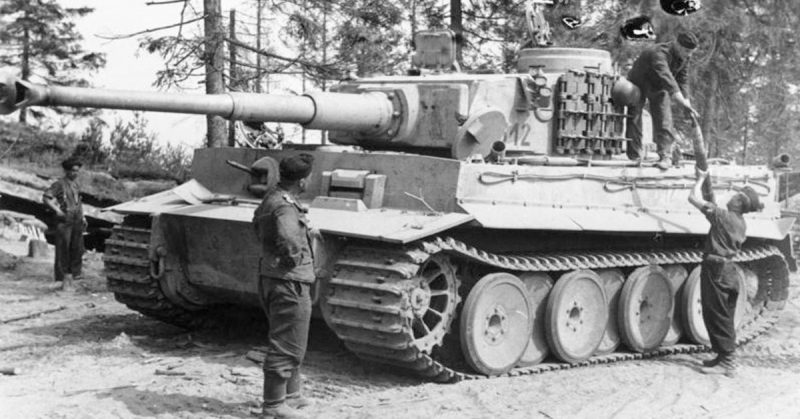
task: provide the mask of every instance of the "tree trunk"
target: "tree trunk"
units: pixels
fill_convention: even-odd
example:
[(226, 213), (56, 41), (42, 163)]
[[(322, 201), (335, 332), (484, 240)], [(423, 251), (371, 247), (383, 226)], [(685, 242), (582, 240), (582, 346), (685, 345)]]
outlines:
[[(260, 51), (262, 47), (261, 41), (262, 37), (262, 22), (263, 4), (263, 0), (257, 0), (256, 34), (256, 49)], [(255, 89), (255, 93), (262, 93), (262, 58), (261, 54), (256, 54), (256, 66)]]
[[(237, 50), (235, 45), (231, 44), (229, 47), (229, 90), (234, 91), (241, 91), (240, 80), (237, 64)], [(231, 119), (228, 123), (228, 146), (233, 147), (236, 145), (236, 122)], [(231, 39), (236, 40), (236, 13), (235, 9), (231, 9), (229, 17), (229, 35)]]
[[(206, 94), (219, 94), (224, 92), (223, 76), (224, 56), (223, 46), (224, 32), (221, 22), (221, 0), (204, 0), (204, 12), (207, 16), (204, 20), (205, 46)], [(225, 144), (226, 134), (226, 119), (216, 116), (207, 116), (207, 129), (206, 146), (211, 147), (220, 147)]]
[(462, 50), (463, 44), (463, 30), (462, 7), (461, 0), (450, 0), (450, 29), (455, 33), (456, 47), (456, 61), (461, 69), (463, 67), (463, 54)]
[[(29, 30), (26, 26), (23, 30), (23, 50), (21, 60), (21, 76), (22, 80), (29, 80), (31, 71), (30, 70), (30, 34)], [(19, 122), (25, 124), (27, 117), (27, 108), (24, 107), (19, 110)]]
[[(701, 117), (701, 128), (704, 138), (708, 139), (712, 138), (711, 134), (713, 123), (715, 119), (717, 110), (716, 107), (716, 96), (718, 81), (718, 75), (715, 68), (711, 67), (708, 73), (708, 80), (707, 82), (709, 87), (708, 92), (705, 98), (705, 102), (703, 108), (704, 113)], [(717, 148), (712, 154), (710, 142), (707, 146), (709, 155), (719, 155), (719, 149)]]

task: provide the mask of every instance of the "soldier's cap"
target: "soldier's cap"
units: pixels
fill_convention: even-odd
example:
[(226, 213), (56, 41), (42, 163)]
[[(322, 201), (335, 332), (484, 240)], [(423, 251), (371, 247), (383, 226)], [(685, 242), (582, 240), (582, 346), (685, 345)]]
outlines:
[(61, 165), (64, 170), (71, 170), (74, 166), (82, 167), (83, 163), (79, 160), (71, 157), (63, 161)]
[(305, 153), (301, 153), (295, 155), (284, 157), (279, 164), (279, 170), (281, 179), (293, 181), (305, 178), (311, 173), (314, 158), (311, 154)]
[(745, 212), (752, 212), (759, 211), (763, 209), (763, 205), (760, 201), (759, 195), (757, 193), (751, 186), (746, 186), (739, 191), (745, 197), (747, 202), (744, 206)]
[(697, 38), (693, 33), (689, 32), (681, 32), (677, 37), (677, 42), (682, 46), (688, 49), (692, 50), (698, 47), (699, 42)]

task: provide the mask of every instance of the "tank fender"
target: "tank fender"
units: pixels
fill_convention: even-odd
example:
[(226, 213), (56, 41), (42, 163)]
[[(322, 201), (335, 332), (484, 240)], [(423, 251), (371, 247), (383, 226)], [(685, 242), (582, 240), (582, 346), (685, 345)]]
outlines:
[(309, 217), (313, 226), (328, 235), (367, 239), (402, 244), (408, 243), (472, 221), (474, 217), (469, 214), (414, 211), (387, 208), (367, 209), (363, 206), (346, 209), (320, 208), (312, 205), (309, 211)]
[(797, 261), (795, 257), (791, 235), (787, 234), (784, 238), (779, 241), (775, 243), (778, 248), (782, 253), (791, 272), (797, 272)]

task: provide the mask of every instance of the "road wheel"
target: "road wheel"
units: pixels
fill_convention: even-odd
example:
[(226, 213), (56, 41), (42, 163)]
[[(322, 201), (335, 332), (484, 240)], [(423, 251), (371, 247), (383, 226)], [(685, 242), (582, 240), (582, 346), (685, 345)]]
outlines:
[(551, 349), (558, 358), (566, 362), (573, 363), (584, 361), (593, 355), (600, 344), (602, 340), (608, 320), (608, 308), (605, 294), (600, 278), (593, 270), (579, 270), (564, 274), (556, 282), (548, 298), (546, 317), (548, 343)]
[(510, 273), (492, 273), (481, 278), (471, 290), (463, 306), (460, 323), (462, 351), (468, 364), (477, 372), (487, 375), (498, 375), (507, 372), (518, 363), (530, 340), (531, 320), (527, 289), (520, 279)]

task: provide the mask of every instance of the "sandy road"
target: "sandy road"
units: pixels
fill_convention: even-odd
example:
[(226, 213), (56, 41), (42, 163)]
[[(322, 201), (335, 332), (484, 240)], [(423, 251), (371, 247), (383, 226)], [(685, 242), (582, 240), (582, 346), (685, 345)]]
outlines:
[[(265, 331), (246, 321), (212, 332), (191, 333), (141, 316), (116, 302), (105, 289), (100, 254), (87, 254), (87, 277), (74, 293), (57, 291), (50, 279), (50, 261), (11, 257), (0, 253), (0, 320), (63, 306), (61, 310), (26, 319), (0, 324), (0, 367), (13, 366), (21, 369), (21, 375), (0, 376), (0, 417), (5, 418), (190, 418), (250, 418), (261, 392), (261, 368), (244, 356), (253, 348), (263, 344)], [(699, 374), (694, 355), (680, 355), (554, 372), (534, 376), (486, 380), (448, 385), (431, 384), (355, 358), (319, 323), (314, 324), (305, 373), (308, 393), (317, 403), (307, 411), (311, 417), (338, 418), (565, 418), (580, 417), (593, 418), (800, 417), (800, 289), (794, 276), (791, 298), (776, 327), (740, 350), (742, 367), (738, 379)], [(0, 251), (22, 253), (18, 243), (0, 241)]]

